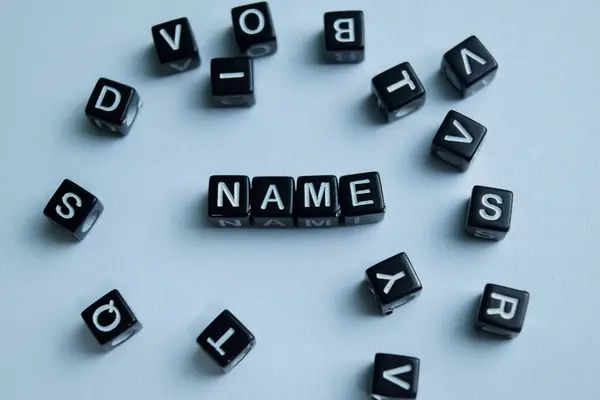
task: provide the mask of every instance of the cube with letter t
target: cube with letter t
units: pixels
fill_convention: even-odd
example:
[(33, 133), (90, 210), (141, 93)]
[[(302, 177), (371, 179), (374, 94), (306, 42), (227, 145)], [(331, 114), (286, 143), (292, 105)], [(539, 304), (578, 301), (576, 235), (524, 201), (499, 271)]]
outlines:
[(382, 221), (385, 215), (385, 204), (379, 172), (367, 172), (357, 174), (342, 176), (339, 181), (339, 189), (341, 212), (341, 222), (346, 225), (354, 225), (374, 223)]
[(117, 133), (124, 136), (128, 134), (142, 104), (140, 97), (135, 89), (121, 83), (104, 78), (100, 78), (97, 82), (91, 94), (85, 110), (86, 115), (90, 122), (99, 129), (113, 133)]

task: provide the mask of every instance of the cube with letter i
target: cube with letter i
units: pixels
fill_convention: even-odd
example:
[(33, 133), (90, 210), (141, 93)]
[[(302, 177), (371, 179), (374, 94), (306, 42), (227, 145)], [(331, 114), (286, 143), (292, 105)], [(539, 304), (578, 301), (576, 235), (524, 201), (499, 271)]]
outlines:
[(339, 189), (341, 213), (341, 222), (346, 225), (355, 225), (381, 222), (384, 218), (386, 209), (380, 176), (378, 172), (368, 172), (343, 176), (339, 180)]
[(250, 177), (243, 175), (214, 175), (209, 178), (208, 199), (208, 220), (211, 225), (224, 228), (233, 227), (246, 227), (250, 225), (250, 198), (251, 188)]
[(486, 332), (508, 338), (514, 338), (522, 331), (528, 306), (530, 294), (526, 291), (489, 283), (485, 287), (483, 294), (481, 296), (475, 324), (476, 328)]
[(215, 58), (211, 60), (211, 85), (212, 99), (216, 106), (225, 107), (252, 107), (256, 102), (254, 90), (253, 61), (250, 57), (227, 57), (225, 58)]
[(129, 133), (142, 105), (141, 99), (138, 93), (134, 88), (118, 82), (104, 78), (100, 78), (97, 82), (91, 94), (85, 109), (85, 113), (90, 122), (99, 129), (107, 132), (116, 133), (124, 136)]
[(365, 56), (365, 42), (364, 15), (362, 11), (336, 11), (324, 13), (324, 38), (325, 52), (327, 60), (334, 63), (357, 63), (363, 61)]
[(200, 56), (194, 35), (188, 18), (179, 18), (173, 20), (161, 23), (152, 27), (151, 31), (156, 52), (160, 65), (164, 73), (179, 73), (197, 68), (200, 64)]

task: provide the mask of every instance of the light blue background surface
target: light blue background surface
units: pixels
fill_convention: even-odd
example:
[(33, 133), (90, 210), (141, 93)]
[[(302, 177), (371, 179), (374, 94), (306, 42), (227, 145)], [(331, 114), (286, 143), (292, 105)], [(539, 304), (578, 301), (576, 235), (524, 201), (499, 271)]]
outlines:
[[(2, 135), (0, 170), (2, 223), (0, 227), (0, 397), (4, 400), (39, 399), (300, 399), (366, 400), (366, 383), (375, 352), (398, 353), (422, 358), (419, 399), (591, 399), (600, 397), (598, 333), (599, 225), (598, 117), (600, 113), (598, 69), (599, 4), (592, 0), (561, 2), (506, 0), (497, 2), (421, 0), (371, 1), (270, 1), (280, 48), (275, 56), (255, 61), (257, 105), (250, 110), (214, 110), (206, 107), (209, 58), (231, 54), (230, 8), (244, 3), (235, 0), (207, 1), (107, 0), (100, 2), (71, 0), (6, 2), (0, 15), (0, 71)], [(317, 231), (214, 230), (203, 225), (203, 199), (210, 174), (345, 174), (373, 170), (381, 172), (388, 210), (386, 219), (378, 225)], [(48, 229), (41, 210), (64, 177), (71, 178), (98, 196), (107, 209), (82, 244), (63, 243)], [(475, 299), (488, 281), (531, 291), (531, 302), (524, 332), (513, 341), (488, 340), (472, 333)], [(83, 118), (84, 105), (97, 79), (103, 76), (135, 86), (146, 102), (128, 138), (99, 137)], [(499, 62), (500, 70), (493, 84), (469, 99), (457, 101), (437, 74), (443, 52), (471, 34), (477, 34)], [(364, 269), (400, 251), (407, 251), (424, 284), (424, 294), (389, 317), (378, 316), (362, 284)], [(428, 90), (426, 107), (403, 120), (387, 125), (376, 123), (368, 96), (371, 77), (403, 61), (410, 61)], [(222, 308), (228, 307), (257, 335), (258, 345), (229, 375), (217, 377), (193, 340), (205, 323)], [(487, 139), (471, 170), (464, 174), (448, 172), (428, 159), (429, 144), (449, 108), (465, 113), (489, 127)], [(112, 287), (119, 288), (144, 325), (144, 331), (111, 353), (99, 355), (78, 314)], [(461, 229), (466, 201), (476, 183), (514, 190), (515, 200), (512, 229), (504, 242), (489, 244), (464, 239)], [(182, 16), (190, 18), (204, 62), (199, 70), (166, 78), (152, 76), (151, 25)], [(366, 61), (352, 66), (326, 66), (317, 59), (323, 12), (342, 9), (364, 9), (366, 22)]]

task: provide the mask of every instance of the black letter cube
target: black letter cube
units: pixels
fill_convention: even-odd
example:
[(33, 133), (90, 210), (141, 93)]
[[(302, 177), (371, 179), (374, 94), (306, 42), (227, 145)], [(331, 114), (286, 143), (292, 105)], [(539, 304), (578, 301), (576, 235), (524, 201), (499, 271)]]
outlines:
[(441, 65), (441, 71), (458, 91), (463, 98), (470, 96), (490, 83), (494, 78), (498, 69), (498, 64), (494, 58), (486, 48), (476, 36), (471, 36), (444, 54)]
[(274, 54), (277, 50), (277, 40), (268, 2), (259, 2), (233, 8), (231, 11), (234, 35), (241, 53), (250, 57), (259, 57)]
[(391, 354), (379, 353), (375, 355), (372, 383), (371, 398), (378, 400), (397, 400), (416, 399), (418, 391), (420, 360), (417, 358)]
[(411, 66), (408, 62), (404, 62), (381, 73), (372, 79), (372, 91), (378, 102), (378, 106), (386, 121), (390, 122), (401, 118), (419, 109), (425, 104), (426, 96), (425, 89)]
[(187, 18), (180, 18), (152, 26), (151, 31), (158, 59), (164, 73), (177, 73), (197, 68), (200, 64), (200, 57), (195, 38), (190, 24)]
[(228, 58), (216, 58), (211, 60), (211, 75), (212, 97), (215, 104), (224, 107), (249, 107), (255, 104), (253, 69), (253, 60), (248, 57), (232, 57)]
[(433, 140), (431, 150), (432, 154), (460, 171), (466, 171), (477, 154), (480, 149), (487, 131), (487, 128), (474, 120), (451, 109), (448, 113), (440, 126)]
[(214, 175), (209, 178), (208, 201), (208, 219), (211, 225), (224, 228), (229, 227), (246, 227), (250, 225), (250, 195), (251, 191), (250, 180), (249, 176), (239, 175)]
[(84, 239), (91, 229), (103, 211), (104, 207), (98, 198), (69, 179), (64, 179), (43, 210), (44, 215), (54, 223), (62, 228), (74, 238), (80, 241)]
[(255, 346), (256, 340), (253, 334), (228, 310), (225, 310), (217, 316), (197, 338), (197, 343), (205, 352), (221, 369), (225, 373), (231, 371), (248, 353)]
[(297, 179), (295, 197), (296, 218), (298, 227), (304, 228), (323, 227), (330, 227), (339, 225), (340, 210), (337, 177), (332, 175), (322, 175), (320, 176), (302, 176)]
[(394, 308), (398, 307), (412, 300), (420, 294), (422, 290), (422, 285), (408, 257), (405, 253), (400, 253), (378, 263), (366, 270), (366, 282), (380, 308), (382, 313), (388, 315), (392, 313)]
[(324, 23), (325, 53), (328, 61), (336, 63), (357, 63), (364, 60), (365, 48), (364, 16), (362, 11), (336, 11), (324, 13)]
[(111, 349), (119, 345), (124, 342), (142, 329), (142, 326), (118, 290), (114, 289), (106, 294), (83, 311), (81, 315), (85, 323), (100, 345), (105, 349)]
[(100, 78), (93, 89), (85, 110), (86, 115), (90, 122), (101, 130), (113, 133), (117, 133), (124, 136), (128, 134), (137, 116), (138, 112), (142, 105), (140, 97), (136, 90), (129, 86), (104, 78)]
[(524, 323), (530, 295), (527, 291), (518, 290), (503, 286), (492, 284), (487, 284), (481, 297), (480, 303), (475, 324), (477, 328), (489, 333), (509, 338), (515, 338), (522, 330)]
[(344, 225), (355, 225), (381, 222), (385, 216), (385, 204), (379, 172), (368, 172), (339, 177), (339, 183), (341, 214), (341, 220)]
[(510, 228), (513, 203), (513, 194), (511, 191), (483, 186), (475, 186), (472, 191), (467, 213), (466, 230), (466, 234), (479, 238), (493, 240), (500, 240), (504, 239)]
[(295, 182), (293, 177), (275, 176), (270, 177), (264, 176), (262, 177), (254, 177), (252, 180), (251, 203), (251, 209), (254, 226), (260, 227), (287, 228), (295, 227), (294, 218), (294, 200)]

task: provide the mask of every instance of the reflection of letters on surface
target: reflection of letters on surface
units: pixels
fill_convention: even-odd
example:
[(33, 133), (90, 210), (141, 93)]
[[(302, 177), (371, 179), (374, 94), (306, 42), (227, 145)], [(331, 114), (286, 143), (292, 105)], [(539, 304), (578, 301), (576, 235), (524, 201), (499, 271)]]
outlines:
[(213, 347), (221, 357), (225, 355), (225, 353), (221, 347), (235, 332), (234, 328), (229, 328), (216, 342), (211, 338), (210, 337), (207, 339), (207, 343)]
[[(113, 300), (110, 300), (108, 304), (103, 305), (97, 308), (94, 312), (92, 317), (92, 321), (97, 330), (104, 332), (109, 332), (113, 330), (120, 324), (121, 320), (121, 316), (120, 312), (117, 307), (115, 307)], [(114, 313), (114, 318), (113, 322), (108, 325), (103, 325), (97, 320), (102, 312)]]
[[(507, 320), (511, 320), (515, 317), (519, 300), (516, 298), (492, 292), (490, 298), (501, 301), (499, 307), (495, 308), (487, 308), (487, 315), (498, 315), (502, 318)], [(508, 310), (506, 309), (508, 305)]]

